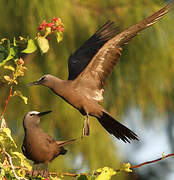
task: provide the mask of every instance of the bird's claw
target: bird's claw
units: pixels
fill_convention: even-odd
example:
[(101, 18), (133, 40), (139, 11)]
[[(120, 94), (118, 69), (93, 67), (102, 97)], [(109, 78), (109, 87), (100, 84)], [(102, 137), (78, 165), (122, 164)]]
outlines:
[(41, 172), (41, 176), (44, 177), (49, 177), (50, 175), (48, 170), (44, 170)]
[(43, 177), (49, 177), (50, 175), (48, 170), (31, 170), (33, 171), (29, 172), (29, 175), (33, 177), (36, 177), (40, 175)]
[(32, 175), (30, 176), (35, 177), (39, 175), (39, 170), (34, 170), (30, 171), (29, 175)]

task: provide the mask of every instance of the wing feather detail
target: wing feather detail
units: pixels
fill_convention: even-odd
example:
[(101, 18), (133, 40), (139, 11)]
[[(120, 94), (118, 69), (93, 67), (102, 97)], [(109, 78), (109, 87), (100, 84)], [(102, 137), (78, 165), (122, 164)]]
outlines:
[(83, 70), (75, 80), (77, 84), (77, 89), (83, 88), (83, 90), (86, 89), (85, 93), (88, 98), (91, 98), (97, 101), (101, 101), (103, 99), (103, 95), (105, 82), (117, 63), (121, 55), (122, 48), (120, 48), (134, 37), (141, 31), (147, 28), (155, 23), (160, 19), (166, 14), (168, 13), (173, 4), (174, 3), (170, 3), (164, 7), (150, 16), (146, 18), (118, 34), (103, 45), (100, 49), (92, 59), (85, 69)]

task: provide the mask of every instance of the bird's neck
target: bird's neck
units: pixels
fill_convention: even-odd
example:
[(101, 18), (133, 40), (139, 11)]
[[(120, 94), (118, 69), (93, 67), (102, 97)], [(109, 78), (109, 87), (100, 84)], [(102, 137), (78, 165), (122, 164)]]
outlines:
[(26, 126), (28, 127), (24, 126), (24, 131), (27, 132), (32, 132), (36, 130), (38, 131), (38, 129), (40, 129), (39, 125), (35, 124), (32, 124), (28, 125)]
[(60, 78), (55, 78), (52, 83), (52, 86), (50, 87), (54, 93), (56, 93), (58, 96), (63, 97), (64, 97), (64, 96), (67, 92), (69, 86), (67, 85), (69, 85), (68, 81), (59, 79)]

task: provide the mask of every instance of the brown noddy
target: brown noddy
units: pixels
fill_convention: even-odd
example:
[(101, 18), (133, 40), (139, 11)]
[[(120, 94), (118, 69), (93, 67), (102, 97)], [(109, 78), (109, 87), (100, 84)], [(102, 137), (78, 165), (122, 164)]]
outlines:
[[(41, 85), (45, 86), (49, 88), (57, 95), (63, 98), (67, 102), (77, 109), (84, 117), (84, 122), (83, 131), (82, 135), (89, 135), (89, 116), (93, 116), (97, 118), (100, 123), (109, 133), (114, 135), (115, 137), (124, 141), (125, 142), (130, 142), (130, 140), (139, 140), (136, 134), (113, 118), (98, 102), (102, 101), (103, 97), (105, 81), (113, 70), (121, 55), (122, 46), (124, 45), (141, 31), (147, 28), (155, 23), (165, 15), (173, 5), (170, 3), (164, 7), (150, 16), (144, 19), (136, 24), (131, 26), (122, 32), (117, 34), (117, 28), (113, 27), (113, 22), (109, 21), (104, 25), (92, 36), (73, 54), (69, 58), (68, 63), (69, 71), (69, 75), (68, 80), (62, 80), (57, 77), (48, 74), (43, 76), (38, 80), (27, 85)], [(87, 118), (86, 120), (85, 115)]]
[[(30, 111), (24, 116), (23, 123), (24, 130), (25, 134), (22, 147), (22, 151), (25, 156), (30, 160), (31, 160), (35, 163), (33, 164), (38, 164), (42, 163), (46, 165), (48, 168), (48, 164), (55, 158), (60, 155), (64, 155), (68, 152), (67, 151), (63, 146), (67, 144), (71, 143), (76, 140), (74, 139), (63, 141), (58, 141), (54, 140), (51, 136), (45, 133), (39, 126), (40, 121), (40, 117), (51, 112), (52, 111), (40, 112), (34, 111)], [(43, 171), (43, 175), (49, 176), (48, 169), (45, 170), (47, 171)], [(37, 175), (38, 172), (33, 171), (32, 175), (33, 174)]]

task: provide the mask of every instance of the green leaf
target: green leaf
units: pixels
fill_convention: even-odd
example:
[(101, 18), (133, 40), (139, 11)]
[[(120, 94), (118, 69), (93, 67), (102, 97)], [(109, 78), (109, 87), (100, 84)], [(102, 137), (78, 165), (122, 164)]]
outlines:
[(77, 178), (77, 180), (89, 180), (87, 176), (85, 175), (79, 175)]
[(110, 180), (112, 176), (116, 174), (116, 170), (115, 172), (112, 168), (106, 167), (99, 169), (96, 171), (100, 173), (100, 175), (95, 179), (98, 180)]
[(19, 40), (21, 41), (25, 40), (25, 38), (21, 36), (19, 36)]
[(52, 177), (52, 175), (50, 180), (61, 180), (63, 179), (56, 177)]
[(17, 46), (16, 42), (16, 38), (14, 37), (13, 41), (13, 45), (16, 46)]
[(35, 44), (34, 40), (30, 39), (28, 41), (27, 48), (22, 51), (22, 53), (32, 53), (36, 51), (37, 50), (37, 46)]
[(9, 53), (6, 59), (3, 60), (0, 64), (0, 66), (2, 66), (8, 61), (15, 57), (16, 53), (15, 48), (14, 47), (10, 47), (9, 52)]
[(0, 172), (0, 176), (2, 179), (5, 175), (5, 170), (2, 168)]
[(5, 137), (4, 139), (4, 137), (1, 133), (0, 135), (0, 143), (3, 144), (4, 144)]
[(10, 49), (10, 41), (11, 40), (7, 39), (5, 40), (4, 41), (4, 42), (7, 41), (7, 47), (9, 51)]
[(128, 172), (132, 172), (131, 168), (130, 170), (131, 164), (129, 163), (123, 163), (120, 169), (122, 171)]
[(5, 64), (4, 69), (6, 69), (10, 70), (14, 72), (15, 70), (16, 69), (12, 66), (6, 66)]
[(37, 39), (38, 45), (41, 51), (41, 53), (46, 53), (49, 49), (49, 44), (48, 40), (44, 37), (38, 37)]
[(10, 49), (9, 55), (7, 57), (4, 61), (8, 61), (12, 59), (12, 57), (13, 59), (16, 54), (15, 49), (16, 48), (12, 47)]
[(0, 46), (0, 62), (2, 62), (6, 56), (6, 52), (5, 48), (1, 45)]
[(56, 33), (57, 35), (57, 42), (60, 43), (63, 39), (63, 32), (62, 33), (61, 31)]
[(18, 152), (12, 152), (12, 154), (16, 155), (21, 161), (21, 166), (26, 167), (30, 172), (32, 169), (32, 167), (29, 163), (26, 158), (22, 153)]
[(0, 168), (4, 167), (3, 166), (3, 165), (0, 161)]
[(12, 80), (9, 76), (5, 75), (4, 78), (6, 81), (11, 82)]
[(17, 96), (16, 95), (22, 98), (23, 99), (25, 104), (29, 103), (28, 102), (28, 98), (24, 96), (23, 95), (21, 92), (22, 91), (14, 91), (13, 96)]
[(26, 171), (25, 170), (21, 168), (21, 170), (20, 168), (17, 172), (20, 177), (25, 177), (26, 173)]
[(3, 128), (2, 130), (5, 134), (6, 132), (6, 134), (10, 140), (11, 140), (15, 147), (17, 147), (11, 135), (11, 130), (8, 128)]

